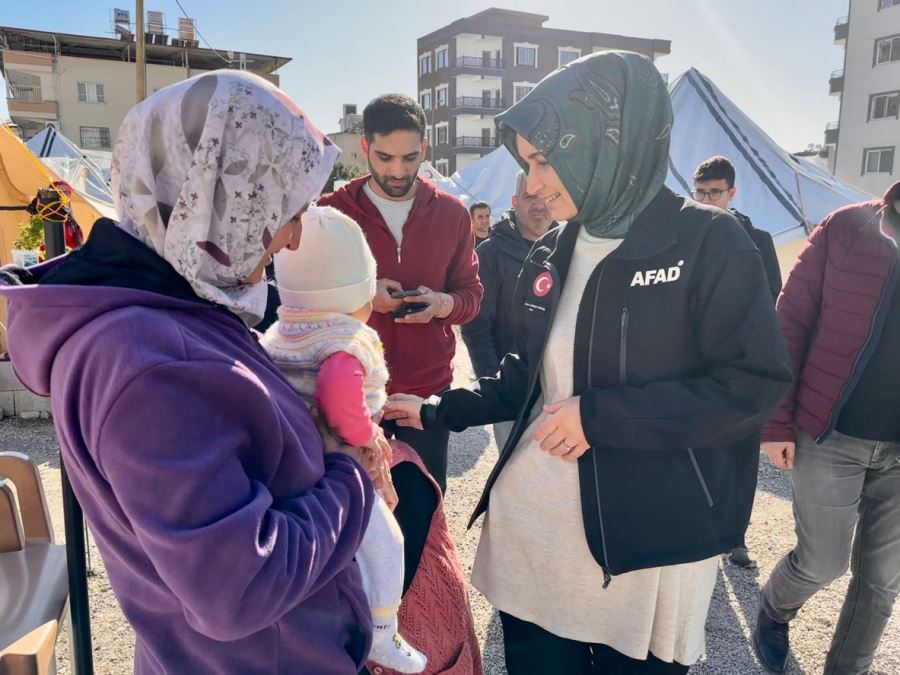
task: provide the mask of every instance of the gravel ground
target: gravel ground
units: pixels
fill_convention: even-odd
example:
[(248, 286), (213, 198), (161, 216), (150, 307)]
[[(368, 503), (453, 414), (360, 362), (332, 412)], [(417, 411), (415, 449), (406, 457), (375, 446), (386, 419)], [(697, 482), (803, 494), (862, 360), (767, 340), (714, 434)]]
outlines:
[[(758, 590), (782, 554), (794, 543), (789, 477), (762, 460), (754, 516), (747, 537), (749, 547), (759, 563), (759, 570), (745, 570), (722, 563), (707, 625), (707, 656), (690, 670), (692, 675), (729, 675), (766, 672), (759, 666), (749, 642), (750, 631), (755, 622)], [(452, 436), (450, 452), (450, 478), (445, 508), (465, 571), (470, 572), (481, 525), (467, 532), (464, 527), (498, 453), (491, 434), (482, 428)], [(95, 671), (99, 675), (121, 675), (131, 672), (133, 656), (133, 634), (124, 619), (111, 590), (97, 550), (91, 540), (92, 575), (89, 580)], [(793, 655), (787, 673), (811, 675), (821, 671), (847, 585), (847, 576), (818, 594), (808, 603), (792, 626)], [(0, 422), (0, 450), (16, 450), (30, 455), (39, 463), (58, 540), (64, 540), (58, 467), (58, 447), (50, 420), (7, 419)], [(474, 588), (471, 599), (478, 633), (482, 641), (487, 675), (506, 674), (503, 662), (501, 632), (496, 613)], [(896, 613), (889, 625), (871, 675), (900, 675), (900, 612)], [(58, 671), (60, 675), (70, 675), (67, 656), (68, 638), (64, 629), (58, 644)], [(471, 368), (463, 348), (457, 358), (457, 380), (462, 383), (471, 379)]]

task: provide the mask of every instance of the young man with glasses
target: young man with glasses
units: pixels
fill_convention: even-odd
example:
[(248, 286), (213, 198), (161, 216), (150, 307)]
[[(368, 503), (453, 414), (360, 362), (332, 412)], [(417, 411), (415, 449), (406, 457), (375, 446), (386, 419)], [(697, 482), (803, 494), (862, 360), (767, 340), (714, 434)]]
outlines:
[(761, 253), (773, 301), (777, 300), (782, 286), (781, 272), (772, 238), (768, 232), (754, 227), (749, 217), (729, 206), (737, 191), (735, 184), (736, 173), (733, 165), (725, 156), (715, 156), (700, 163), (693, 175), (694, 188), (690, 195), (698, 202), (711, 205), (729, 211), (737, 218)]
[[(698, 202), (711, 205), (729, 211), (737, 218), (760, 252), (773, 301), (777, 300), (782, 284), (780, 269), (772, 237), (768, 232), (754, 227), (749, 217), (728, 205), (738, 192), (735, 183), (736, 174), (733, 164), (724, 156), (714, 156), (701, 163), (696, 169), (693, 175), (694, 188), (690, 195)], [(733, 564), (743, 567), (755, 566), (755, 562), (751, 559), (746, 544), (742, 543), (730, 552), (729, 559)]]

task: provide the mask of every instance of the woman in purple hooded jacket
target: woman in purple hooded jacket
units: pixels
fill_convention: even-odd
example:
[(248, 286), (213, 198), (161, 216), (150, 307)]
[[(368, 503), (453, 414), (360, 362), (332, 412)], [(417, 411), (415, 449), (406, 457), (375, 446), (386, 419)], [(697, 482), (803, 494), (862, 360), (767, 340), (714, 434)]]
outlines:
[(98, 221), (83, 249), (30, 271), (5, 271), (9, 309), (9, 350), (17, 375), (35, 394), (50, 396), (63, 459), (103, 557), (113, 589), (136, 634), (135, 671), (141, 675), (171, 673), (355, 673), (363, 664), (371, 637), (370, 617), (354, 556), (364, 532), (373, 499), (372, 485), (350, 449), (324, 454), (322, 440), (307, 409), (247, 328), (262, 316), (266, 302), (263, 268), (276, 250), (299, 245), (301, 213), (322, 188), (339, 153), (291, 100), (270, 83), (247, 73), (219, 70), (163, 89), (130, 111), (118, 136), (113, 163), (113, 185), (119, 222)]

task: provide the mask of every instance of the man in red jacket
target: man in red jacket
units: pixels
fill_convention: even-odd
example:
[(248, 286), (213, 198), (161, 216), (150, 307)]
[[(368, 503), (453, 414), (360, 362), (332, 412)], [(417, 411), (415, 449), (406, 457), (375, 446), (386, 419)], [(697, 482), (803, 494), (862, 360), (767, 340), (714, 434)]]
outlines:
[(900, 587), (900, 305), (898, 245), (900, 241), (900, 181), (879, 200), (848, 206), (829, 215), (810, 237), (778, 300), (777, 311), (790, 353), (795, 383), (764, 430), (762, 448), (778, 468), (793, 469), (792, 477), (797, 540), (795, 548), (777, 564), (763, 590), (754, 640), (764, 666), (782, 673), (789, 650), (788, 623), (811, 596), (852, 568), (852, 578), (823, 671), (829, 675), (868, 673)]
[[(460, 201), (416, 174), (427, 150), (424, 112), (417, 102), (405, 95), (391, 94), (374, 99), (363, 111), (364, 137), (360, 144), (371, 173), (356, 180), (319, 200), (319, 204), (333, 206), (355, 219), (364, 232), (378, 265), (377, 293), (370, 323), (383, 342), (391, 378), (388, 393), (408, 393), (426, 397), (442, 392), (451, 384), (455, 339), (452, 327), (471, 321), (478, 313), (483, 292), (474, 251), (474, 239), (468, 211)], [(414, 447), (443, 491), (446, 487), (448, 431), (392, 430), (396, 437)], [(403, 290), (416, 292), (414, 296), (397, 297)]]

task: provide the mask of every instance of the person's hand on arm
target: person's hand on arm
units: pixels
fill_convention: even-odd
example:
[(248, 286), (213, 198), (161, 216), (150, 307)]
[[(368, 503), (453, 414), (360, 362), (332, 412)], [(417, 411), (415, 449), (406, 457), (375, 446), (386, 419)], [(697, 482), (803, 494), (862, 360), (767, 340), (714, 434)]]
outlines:
[(375, 461), (375, 473), (373, 481), (378, 492), (392, 511), (397, 507), (398, 497), (394, 487), (390, 472), (392, 457), (392, 449), (381, 428), (373, 420), (371, 437), (364, 448)]
[(421, 418), (421, 408), (425, 400), (417, 396), (405, 394), (393, 394), (389, 398), (384, 408), (384, 419), (395, 421), (398, 427), (412, 428), (423, 431), (423, 426)]

